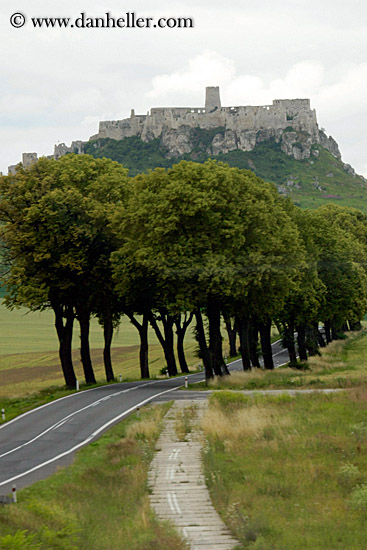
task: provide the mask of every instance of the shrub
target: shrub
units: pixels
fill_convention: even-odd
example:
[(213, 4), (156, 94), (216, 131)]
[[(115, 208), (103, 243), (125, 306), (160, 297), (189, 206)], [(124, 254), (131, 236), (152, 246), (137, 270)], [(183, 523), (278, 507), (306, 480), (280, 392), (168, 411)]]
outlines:
[(349, 503), (350, 505), (354, 510), (361, 511), (367, 510), (367, 484), (364, 484), (357, 486), (353, 491), (350, 498)]
[(352, 431), (351, 433), (355, 436), (356, 440), (360, 443), (367, 440), (367, 424), (363, 422), (361, 422), (351, 426)]
[(343, 487), (348, 489), (352, 489), (360, 480), (361, 474), (357, 466), (350, 464), (346, 464), (341, 466), (338, 472), (337, 476), (338, 484)]

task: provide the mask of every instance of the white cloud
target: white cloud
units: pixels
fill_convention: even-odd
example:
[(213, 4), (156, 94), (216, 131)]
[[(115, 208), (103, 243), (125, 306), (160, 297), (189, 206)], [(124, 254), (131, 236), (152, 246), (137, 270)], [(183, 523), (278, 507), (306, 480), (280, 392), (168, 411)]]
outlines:
[(164, 95), (175, 94), (183, 92), (196, 92), (201, 91), (206, 85), (224, 85), (235, 76), (235, 65), (234, 61), (212, 51), (204, 51), (203, 53), (196, 56), (188, 62), (187, 70), (181, 71), (176, 71), (170, 74), (165, 74), (154, 77), (152, 81), (152, 90), (145, 95), (150, 98), (156, 98)]

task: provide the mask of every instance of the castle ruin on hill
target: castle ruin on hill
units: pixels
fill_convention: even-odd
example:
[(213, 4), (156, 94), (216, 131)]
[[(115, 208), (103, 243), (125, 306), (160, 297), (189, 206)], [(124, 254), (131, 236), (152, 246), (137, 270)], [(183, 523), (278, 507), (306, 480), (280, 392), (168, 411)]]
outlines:
[[(301, 160), (318, 154), (318, 150), (311, 146), (320, 144), (327, 149), (337, 158), (341, 158), (338, 146), (334, 139), (319, 129), (315, 110), (310, 108), (310, 99), (278, 99), (273, 101), (272, 105), (260, 106), (242, 106), (222, 107), (219, 87), (206, 87), (205, 107), (165, 108), (153, 108), (145, 115), (137, 115), (132, 109), (130, 117), (122, 120), (99, 122), (99, 132), (91, 137), (89, 141), (107, 138), (118, 140), (135, 136), (146, 142), (158, 138), (168, 158), (180, 157), (193, 151), (193, 133), (196, 129), (212, 131), (211, 141), (206, 151), (209, 157), (227, 153), (234, 150), (249, 151), (262, 142), (273, 139), (280, 144), (283, 152), (297, 160)], [(84, 141), (73, 141), (69, 147), (63, 143), (55, 145), (53, 158), (57, 159), (68, 153), (83, 153)], [(27, 166), (37, 159), (36, 153), (24, 153), (22, 165)], [(15, 172), (15, 166), (10, 166), (9, 173)]]

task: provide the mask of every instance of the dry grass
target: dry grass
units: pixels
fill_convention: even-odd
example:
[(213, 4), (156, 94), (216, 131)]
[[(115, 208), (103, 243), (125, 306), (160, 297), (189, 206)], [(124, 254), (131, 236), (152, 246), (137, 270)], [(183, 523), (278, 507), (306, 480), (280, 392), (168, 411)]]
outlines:
[[(230, 388), (236, 386), (243, 387), (252, 381), (259, 381), (263, 380), (267, 372), (261, 369), (253, 369), (250, 371), (238, 371), (232, 372), (230, 376), (226, 376), (221, 378), (217, 377), (213, 379), (208, 382), (208, 386), (213, 389)], [(282, 375), (294, 377), (296, 373), (294, 369), (284, 368), (279, 371)]]
[(131, 439), (146, 440), (151, 442), (157, 439), (161, 428), (161, 424), (162, 416), (161, 409), (155, 409), (149, 419), (145, 419), (129, 424), (126, 430), (126, 438)]
[(259, 438), (264, 436), (268, 427), (279, 429), (290, 424), (290, 419), (288, 415), (281, 414), (275, 407), (269, 406), (265, 407), (254, 405), (235, 410), (231, 415), (215, 407), (209, 408), (205, 413), (201, 423), (204, 433), (208, 436), (216, 437), (223, 441), (230, 440), (238, 440), (248, 438)]
[(203, 453), (206, 478), (214, 504), (244, 549), (271, 550), (366, 550), (365, 525), (367, 514), (367, 387), (363, 387), (335, 394), (306, 394), (291, 398), (285, 395), (274, 397), (258, 396), (253, 400), (239, 392), (221, 391), (210, 397), (210, 409), (203, 422), (207, 440)]
[[(309, 358), (308, 362), (300, 364), (300, 369), (280, 368), (270, 371), (259, 369), (254, 369), (250, 371), (234, 372), (230, 375), (209, 381), (209, 387), (214, 389), (255, 390), (283, 388), (349, 388), (357, 386), (362, 383), (367, 383), (367, 331), (365, 329), (359, 332), (347, 333), (347, 338), (333, 342), (321, 350), (321, 355)], [(194, 388), (206, 389), (205, 383)]]

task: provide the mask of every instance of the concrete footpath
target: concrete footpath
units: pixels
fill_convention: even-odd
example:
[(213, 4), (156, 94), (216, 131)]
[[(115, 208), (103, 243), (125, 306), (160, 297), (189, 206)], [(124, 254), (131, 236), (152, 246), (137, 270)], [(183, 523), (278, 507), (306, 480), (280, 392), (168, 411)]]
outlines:
[[(230, 550), (239, 543), (231, 535), (212, 505), (202, 470), (201, 455), (202, 446), (199, 428), (200, 419), (207, 405), (206, 400), (194, 401), (176, 401), (164, 419), (164, 428), (157, 444), (157, 452), (151, 464), (149, 475), (149, 481), (151, 489), (151, 505), (159, 518), (173, 522), (178, 530), (184, 535), (192, 550)], [(176, 417), (188, 407), (195, 407), (197, 416), (193, 422), (193, 430), (185, 436), (185, 441), (179, 441), (175, 428)]]

